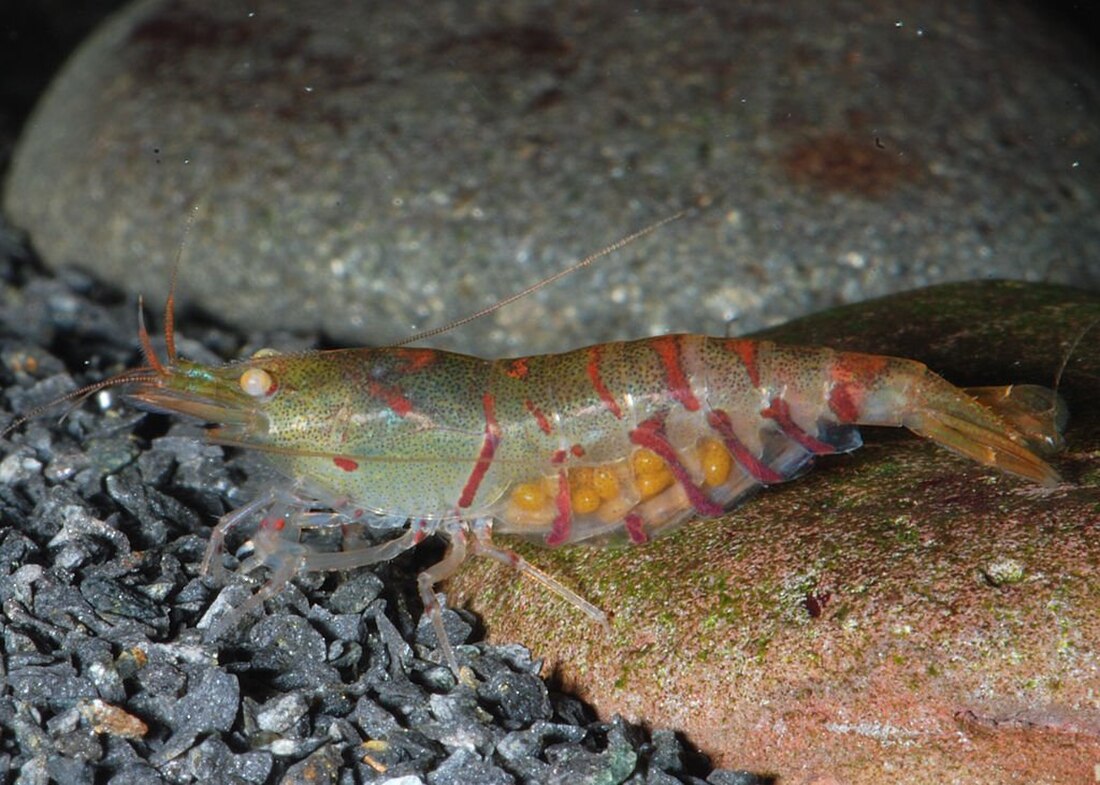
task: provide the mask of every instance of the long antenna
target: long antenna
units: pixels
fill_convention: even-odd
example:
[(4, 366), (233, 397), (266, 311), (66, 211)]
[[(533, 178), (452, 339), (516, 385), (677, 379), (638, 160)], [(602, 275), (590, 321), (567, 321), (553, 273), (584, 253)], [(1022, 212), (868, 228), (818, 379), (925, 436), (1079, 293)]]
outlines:
[[(164, 326), (167, 359), (169, 364), (174, 364), (176, 360), (175, 331), (174, 326), (175, 294), (177, 286), (178, 274), (184, 249), (190, 237), (196, 218), (200, 212), (201, 202), (194, 202), (186, 220), (183, 236), (178, 247), (171, 269), (170, 286), (165, 305)], [(139, 313), (141, 310), (141, 302), (139, 297)], [(149, 353), (143, 342), (143, 350)], [(150, 362), (155, 368), (158, 364)], [(144, 332), (143, 322), (140, 329)]]
[(1088, 333), (1100, 323), (1100, 316), (1089, 322), (1076, 336), (1070, 344), (1064, 355), (1054, 379), (1053, 387), (1054, 392), (1057, 393), (1059, 389), (1063, 375), (1073, 354), (1084, 337)]
[(390, 345), (392, 347), (399, 347), (453, 330), (468, 323), (484, 317), (500, 309), (590, 265), (597, 260), (615, 252), (635, 241), (654, 232), (658, 229), (685, 216), (689, 211), (689, 207), (678, 211), (622, 238), (566, 268), (526, 288), (474, 313), (442, 326), (417, 333)]

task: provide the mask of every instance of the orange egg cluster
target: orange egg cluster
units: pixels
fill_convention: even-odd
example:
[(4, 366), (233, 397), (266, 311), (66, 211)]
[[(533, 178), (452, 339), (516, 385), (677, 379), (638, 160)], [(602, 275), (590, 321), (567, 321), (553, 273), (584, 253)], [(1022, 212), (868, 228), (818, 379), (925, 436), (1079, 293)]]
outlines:
[(634, 478), (639, 494), (643, 500), (650, 499), (671, 485), (675, 480), (665, 461), (655, 453), (647, 449), (640, 449), (633, 453), (631, 461), (635, 474)]
[[(634, 451), (629, 458), (598, 465), (574, 468), (567, 471), (568, 487), (571, 511), (575, 515), (594, 515), (610, 524), (620, 519), (637, 504), (657, 497), (677, 482), (666, 461), (652, 451), (642, 448)], [(505, 517), (511, 522), (523, 525), (545, 525), (550, 523), (558, 512), (556, 500), (559, 489), (559, 480), (556, 474), (517, 484), (510, 492)], [(701, 439), (693, 450), (684, 456), (685, 463), (706, 487), (715, 487), (727, 481), (733, 466), (733, 458), (722, 442), (712, 439)]]

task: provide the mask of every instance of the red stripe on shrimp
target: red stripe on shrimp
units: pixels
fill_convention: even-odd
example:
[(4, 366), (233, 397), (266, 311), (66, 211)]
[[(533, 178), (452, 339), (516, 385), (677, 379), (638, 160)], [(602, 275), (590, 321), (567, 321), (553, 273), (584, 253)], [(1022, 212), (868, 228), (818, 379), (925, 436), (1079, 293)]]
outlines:
[(664, 365), (667, 385), (670, 392), (688, 411), (696, 411), (701, 407), (684, 372), (682, 361), (682, 351), (681, 336), (663, 336), (652, 339), (650, 343)]
[(649, 449), (664, 460), (672, 474), (683, 488), (691, 504), (700, 515), (713, 517), (722, 513), (725, 509), (715, 502), (692, 480), (688, 471), (681, 461), (675, 449), (667, 439), (664, 432), (663, 415), (657, 415), (644, 421), (628, 434), (632, 444)]
[(403, 418), (407, 416), (413, 409), (412, 403), (397, 387), (384, 384), (377, 381), (373, 381), (368, 384), (368, 391), (370, 395), (383, 401), (394, 413)]
[(760, 376), (757, 355), (759, 345), (757, 341), (738, 339), (728, 339), (723, 342), (724, 347), (738, 356), (742, 362), (753, 386), (760, 388)]
[(572, 522), (572, 509), (570, 491), (567, 475), (564, 471), (560, 471), (558, 477), (558, 489), (555, 500), (557, 511), (552, 523), (552, 528), (545, 541), (548, 546), (556, 546), (567, 542), (571, 534)]
[(878, 380), (889, 361), (885, 357), (870, 355), (844, 353), (837, 356), (836, 361), (828, 372), (833, 383), (828, 396), (828, 403), (830, 408), (842, 423), (852, 423), (858, 420), (864, 399), (870, 386)]
[(504, 369), (504, 373), (511, 378), (521, 380), (526, 378), (529, 374), (528, 358), (517, 358), (508, 362)]
[(835, 447), (812, 436), (795, 423), (791, 416), (789, 404), (782, 398), (776, 397), (771, 400), (768, 406), (760, 412), (761, 416), (774, 420), (787, 435), (809, 451), (815, 454), (827, 454), (836, 452)]
[(616, 418), (621, 419), (623, 415), (620, 406), (603, 382), (599, 369), (599, 365), (603, 346), (595, 345), (588, 348), (588, 361), (586, 370), (591, 383), (597, 394), (606, 407)]
[(544, 433), (548, 435), (552, 433), (552, 428), (548, 418), (530, 399), (525, 399), (524, 404), (526, 409), (535, 419), (539, 427)]
[(485, 434), (478, 459), (463, 489), (458, 502), (460, 508), (469, 507), (473, 502), (481, 482), (488, 470), (501, 438), (501, 431), (495, 416), (495, 399), (490, 393), (485, 393), (483, 397), (483, 404), (486, 424), (485, 429)]
[(435, 350), (397, 347), (393, 351), (398, 361), (396, 365), (396, 370), (403, 374), (415, 373), (431, 366), (437, 361), (439, 355)]
[(736, 435), (733, 429), (731, 417), (723, 410), (715, 409), (708, 412), (707, 417), (708, 424), (719, 434), (723, 442), (734, 458), (749, 474), (762, 484), (769, 484), (782, 482), (785, 478), (753, 455), (744, 444)]
[(624, 525), (631, 542), (635, 544), (644, 544), (649, 540), (649, 536), (644, 527), (644, 521), (640, 515), (632, 512), (627, 514), (624, 519)]

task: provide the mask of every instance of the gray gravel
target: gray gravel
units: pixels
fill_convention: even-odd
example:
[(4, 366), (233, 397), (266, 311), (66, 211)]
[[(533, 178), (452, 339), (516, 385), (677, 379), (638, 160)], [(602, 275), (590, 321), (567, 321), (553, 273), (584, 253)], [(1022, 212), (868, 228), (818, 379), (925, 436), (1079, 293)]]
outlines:
[[(216, 515), (242, 502), (263, 476), (254, 458), (198, 443), (196, 427), (130, 412), (102, 395), (68, 413), (32, 420), (0, 442), (0, 782), (132, 785), (156, 783), (388, 783), (392, 785), (467, 785), (474, 783), (763, 784), (768, 778), (714, 770), (670, 731), (647, 733), (616, 718), (597, 718), (577, 700), (546, 685), (526, 648), (480, 643), (474, 619), (448, 610), (447, 625), (461, 660), (476, 675), (476, 685), (457, 684), (435, 649), (431, 626), (421, 623), (411, 578), (428, 553), (348, 576), (307, 576), (297, 581), (236, 637), (205, 644), (196, 626), (216, 601), (251, 590), (238, 579), (222, 590), (198, 576), (206, 538)], [(80, 273), (44, 277), (24, 250), (0, 259), (0, 427), (12, 414), (135, 362), (134, 304)], [(187, 329), (210, 345), (235, 349), (271, 336), (242, 336), (210, 325), (192, 324)]]
[(318, 0), (288, 4), (148, 0), (132, 5), (89, 40), (46, 94), (16, 151), (4, 207), (51, 265), (80, 264), (117, 285), (160, 301), (192, 204), (200, 209), (185, 248), (180, 290), (183, 297), (242, 329), (321, 329), (340, 342), (380, 345), (475, 310), (682, 206), (704, 201), (709, 209), (518, 305), (436, 341), (436, 345), (485, 354), (527, 353), (670, 331), (748, 331), (828, 306), (933, 283), (996, 276), (1100, 286), (1100, 104), (1100, 71), (1088, 37), (1020, 0), (787, 3), (479, 2), (440, 0), (418, 10), (401, 3), (363, 4)]

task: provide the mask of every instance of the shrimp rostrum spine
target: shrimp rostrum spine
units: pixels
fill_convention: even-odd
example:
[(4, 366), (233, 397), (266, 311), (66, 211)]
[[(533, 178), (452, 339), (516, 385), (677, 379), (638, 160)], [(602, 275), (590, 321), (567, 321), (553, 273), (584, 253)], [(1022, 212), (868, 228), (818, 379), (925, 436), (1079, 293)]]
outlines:
[[(139, 404), (216, 423), (209, 434), (212, 441), (260, 450), (293, 485), (226, 517), (215, 530), (206, 562), (214, 566), (226, 532), (256, 514), (265, 518), (254, 538), (253, 564), (267, 563), (276, 573), (249, 607), (274, 592), (270, 587), (302, 570), (343, 569), (388, 559), (435, 532), (448, 540), (447, 556), (420, 576), (420, 591), (450, 666), (457, 664), (445, 637), (433, 586), (456, 570), (469, 553), (480, 552), (513, 564), (601, 621), (600, 610), (490, 540), (491, 529), (550, 546), (621, 539), (642, 543), (695, 516), (716, 517), (756, 488), (790, 480), (819, 456), (860, 447), (859, 425), (903, 426), (963, 456), (1047, 487), (1059, 483), (1058, 473), (1040, 456), (1058, 446), (1063, 407), (1054, 392), (1033, 385), (981, 389), (969, 394), (913, 360), (739, 339), (668, 335), (599, 345), (559, 354), (492, 360), (438, 350), (400, 347), (277, 354), (269, 351), (217, 368), (175, 358), (120, 379)], [(297, 542), (302, 529), (324, 506), (331, 521), (381, 515), (410, 521), (403, 534), (384, 544), (321, 554)]]

